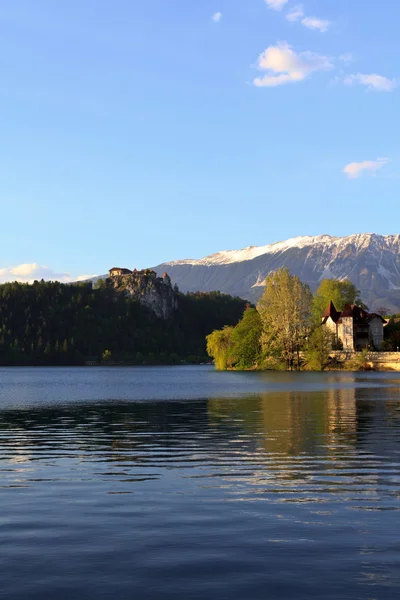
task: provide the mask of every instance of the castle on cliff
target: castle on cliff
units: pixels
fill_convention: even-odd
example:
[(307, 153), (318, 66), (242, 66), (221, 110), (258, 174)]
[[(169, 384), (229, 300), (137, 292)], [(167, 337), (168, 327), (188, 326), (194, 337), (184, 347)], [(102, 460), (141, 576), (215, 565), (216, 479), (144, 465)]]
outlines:
[(123, 293), (129, 297), (139, 300), (140, 303), (152, 311), (158, 318), (167, 319), (171, 317), (178, 306), (178, 293), (172, 287), (170, 278), (166, 272), (162, 277), (158, 277), (155, 271), (151, 269), (146, 269), (139, 271), (135, 269), (132, 271), (126, 268), (115, 267), (109, 270), (109, 280), (114, 288), (118, 291)]

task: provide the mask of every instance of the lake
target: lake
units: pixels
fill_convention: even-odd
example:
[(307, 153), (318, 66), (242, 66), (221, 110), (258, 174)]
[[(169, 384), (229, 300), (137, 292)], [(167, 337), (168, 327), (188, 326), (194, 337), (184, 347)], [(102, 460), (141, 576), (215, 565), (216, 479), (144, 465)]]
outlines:
[(8, 600), (87, 599), (189, 600), (342, 599), (384, 600), (400, 597), (400, 373), (218, 373), (208, 366), (190, 367), (104, 368), (0, 368), (0, 597)]

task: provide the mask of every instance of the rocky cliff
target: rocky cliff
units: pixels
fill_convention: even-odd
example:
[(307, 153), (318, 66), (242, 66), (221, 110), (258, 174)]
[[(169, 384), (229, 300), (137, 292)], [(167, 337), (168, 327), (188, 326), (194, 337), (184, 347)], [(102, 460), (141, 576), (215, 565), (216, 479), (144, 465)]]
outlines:
[(165, 272), (162, 277), (158, 277), (154, 271), (148, 269), (141, 271), (135, 271), (120, 275), (113, 275), (111, 270), (108, 280), (115, 289), (129, 297), (137, 299), (143, 305), (152, 311), (158, 318), (165, 319), (170, 318), (178, 307), (178, 294), (173, 288), (169, 277)]

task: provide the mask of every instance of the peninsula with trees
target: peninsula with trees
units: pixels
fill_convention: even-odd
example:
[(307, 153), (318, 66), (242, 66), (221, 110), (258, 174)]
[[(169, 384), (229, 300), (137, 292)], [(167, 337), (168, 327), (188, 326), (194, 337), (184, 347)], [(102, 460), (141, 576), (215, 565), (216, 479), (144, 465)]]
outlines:
[(235, 327), (228, 325), (207, 336), (207, 351), (214, 360), (217, 369), (300, 370), (318, 370), (341, 368), (353, 370), (378, 367), (400, 370), (400, 353), (393, 356), (400, 346), (400, 318), (371, 312), (361, 299), (359, 290), (348, 280), (328, 279), (322, 280), (314, 295), (308, 286), (284, 267), (270, 274), (266, 279), (265, 289), (255, 309), (249, 304), (241, 320)]

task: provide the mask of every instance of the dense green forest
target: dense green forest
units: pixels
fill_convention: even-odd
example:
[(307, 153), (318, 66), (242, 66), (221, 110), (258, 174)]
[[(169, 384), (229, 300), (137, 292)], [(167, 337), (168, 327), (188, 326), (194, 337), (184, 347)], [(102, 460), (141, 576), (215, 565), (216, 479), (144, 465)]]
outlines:
[(226, 325), (236, 325), (242, 316), (247, 302), (218, 292), (204, 293), (178, 294), (178, 308), (171, 319), (165, 320), (159, 319), (138, 301), (127, 297), (106, 286), (94, 290), (92, 283), (68, 284), (53, 282), (36, 281), (31, 285), (14, 282), (0, 285), (0, 365), (57, 365), (82, 364), (86, 361), (127, 361), (139, 364), (191, 362), (199, 362), (207, 360), (205, 337), (214, 330)]

